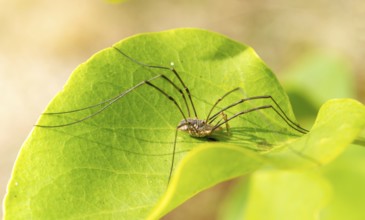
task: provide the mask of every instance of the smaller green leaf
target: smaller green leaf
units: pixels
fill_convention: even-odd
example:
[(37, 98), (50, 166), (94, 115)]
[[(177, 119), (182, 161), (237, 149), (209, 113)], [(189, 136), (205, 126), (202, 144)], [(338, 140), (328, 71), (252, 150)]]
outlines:
[(167, 192), (150, 215), (148, 219), (158, 219), (165, 214), (188, 199), (195, 194), (218, 183), (250, 172), (260, 166), (264, 159), (260, 154), (254, 152), (243, 148), (232, 145), (219, 143), (212, 143), (210, 144), (203, 144), (190, 152), (181, 163), (176, 172), (175, 177), (171, 182)]
[(350, 146), (341, 156), (332, 163), (325, 167), (322, 172), (324, 177), (326, 177), (332, 186), (334, 193), (328, 205), (324, 208), (322, 218), (324, 220), (340, 220), (344, 219), (359, 220), (365, 219), (364, 205), (365, 203), (365, 159), (365, 153), (364, 148), (355, 146)]
[(344, 151), (359, 135), (365, 126), (365, 106), (355, 100), (349, 99), (335, 99), (325, 103), (321, 108), (318, 114), (315, 124), (309, 133), (300, 138), (294, 140), (277, 148), (272, 153), (268, 154), (274, 164), (284, 167), (303, 167), (323, 165), (329, 163)]
[[(325, 206), (321, 206), (321, 212), (320, 219), (325, 220), (340, 220), (344, 219), (359, 220), (365, 219), (365, 214), (363, 210), (363, 204), (365, 204), (365, 190), (363, 186), (365, 185), (365, 161), (364, 159), (365, 153), (364, 149), (360, 147), (350, 146), (347, 150), (334, 161), (320, 170), (321, 178), (323, 180), (318, 181), (318, 186), (325, 179), (327, 183), (324, 189), (328, 192), (329, 185), (332, 190), (331, 196), (328, 196), (328, 202)], [(229, 194), (222, 208), (219, 220), (229, 220), (242, 219), (247, 209), (247, 203), (252, 201), (248, 197), (249, 191), (251, 197), (253, 194), (254, 183), (251, 178), (250, 187), (248, 187), (247, 180), (245, 180), (239, 182)], [(295, 202), (301, 201), (303, 205), (307, 205), (305, 201), (302, 201), (302, 196), (299, 197), (292, 200)], [(283, 185), (289, 188), (293, 185), (293, 182), (288, 182)], [(283, 189), (283, 195), (289, 192), (287, 189)], [(271, 182), (266, 184), (271, 187), (274, 187)], [(305, 187), (299, 191), (307, 192)], [(309, 175), (318, 177), (317, 173)], [(296, 174), (300, 175), (299, 171), (295, 171)], [(302, 175), (307, 175), (308, 171), (307, 171)], [(313, 179), (314, 183), (317, 179)], [(322, 201), (327, 201), (327, 198)], [(279, 199), (283, 197), (280, 195)], [(273, 172), (277, 172), (275, 169)]]
[(245, 208), (244, 219), (249, 219), (294, 220), (305, 220), (318, 219), (319, 217), (320, 211), (328, 201), (331, 194), (330, 185), (319, 175), (313, 172), (269, 170), (257, 172), (252, 176), (249, 188), (248, 204)]

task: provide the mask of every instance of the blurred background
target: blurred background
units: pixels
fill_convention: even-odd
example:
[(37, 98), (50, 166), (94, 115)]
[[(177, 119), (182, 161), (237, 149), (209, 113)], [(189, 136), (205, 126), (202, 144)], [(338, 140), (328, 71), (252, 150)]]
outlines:
[[(271, 69), (276, 73), (293, 100), (297, 114), (303, 122), (310, 126), (318, 108), (327, 98), (340, 97), (352, 97), (364, 102), (365, 94), (365, 66), (363, 60), (365, 56), (365, 1), (357, 0), (295, 0), (259, 1), (237, 0), (130, 0), (116, 5), (105, 0), (52, 1), (40, 0), (16, 0), (10, 1), (0, 0), (0, 154), (0, 198), (4, 197), (14, 162), (23, 142), (27, 137), (40, 114), (55, 94), (59, 91), (73, 70), (97, 51), (110, 46), (125, 37), (144, 32), (158, 31), (181, 27), (197, 27), (219, 32), (254, 48)], [(166, 219), (187, 219), (191, 213), (190, 219), (213, 219), (231, 183), (227, 182), (219, 185), (199, 195), (169, 215)], [(306, 90), (306, 97), (301, 96), (300, 89)], [(311, 107), (302, 108), (303, 102)]]

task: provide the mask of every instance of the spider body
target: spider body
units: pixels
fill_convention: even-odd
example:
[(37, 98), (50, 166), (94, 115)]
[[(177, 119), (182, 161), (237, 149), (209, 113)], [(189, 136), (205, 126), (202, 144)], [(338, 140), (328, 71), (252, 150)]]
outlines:
[(221, 130), (221, 127), (216, 127), (213, 125), (206, 122), (206, 120), (196, 119), (190, 118), (185, 119), (181, 120), (176, 129), (189, 133), (190, 136), (199, 138), (206, 137), (210, 136), (212, 133), (218, 130)]

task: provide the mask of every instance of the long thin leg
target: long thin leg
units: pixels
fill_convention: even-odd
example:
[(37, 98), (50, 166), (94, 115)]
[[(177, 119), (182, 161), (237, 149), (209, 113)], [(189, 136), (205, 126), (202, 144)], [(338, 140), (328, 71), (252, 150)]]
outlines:
[(261, 99), (270, 98), (274, 104), (278, 107), (280, 111), (288, 121), (294, 125), (299, 129), (306, 133), (309, 131), (305, 129), (300, 126), (294, 122), (289, 118), (278, 104), (272, 97), (273, 96), (257, 96), (239, 100), (238, 102), (234, 103), (219, 111), (211, 117), (210, 116), (213, 110), (217, 105), (220, 102), (226, 97), (230, 94), (234, 92), (243, 89), (240, 87), (238, 87), (231, 90), (226, 93), (220, 98), (215, 103), (210, 110), (208, 115), (206, 121), (212, 123), (220, 113), (228, 109), (246, 101), (248, 101), (256, 99)]
[[(146, 80), (141, 82), (121, 93), (117, 96), (109, 100), (105, 106), (92, 114), (89, 115), (79, 120), (69, 123), (58, 125), (34, 125), (38, 127), (51, 128), (62, 127), (72, 125), (86, 120), (100, 113), (109, 107), (114, 103), (135, 89), (143, 85), (148, 85), (157, 90), (174, 103), (179, 110), (184, 119), (187, 120), (187, 119), (184, 113), (181, 108), (173, 97), (169, 95), (161, 89), (150, 82), (160, 77), (165, 78), (165, 76), (163, 75), (157, 75), (157, 76), (150, 78), (152, 79)], [(56, 114), (61, 114), (59, 113), (53, 113)], [(104, 104), (107, 102), (103, 102)]]
[[(108, 103), (113, 102), (113, 100), (117, 100), (117, 99), (121, 98), (121, 94), (119, 94), (116, 96), (98, 103), (93, 105), (82, 108), (67, 111), (57, 112), (46, 112), (42, 114), (44, 115), (48, 115), (65, 114), (77, 112), (93, 108), (101, 106)], [(188, 113), (189, 111), (189, 109), (185, 95), (181, 89), (173, 82), (166, 76), (163, 74), (161, 74), (148, 80), (146, 81), (150, 81), (160, 77), (165, 80), (169, 83), (182, 95), (184, 102), (184, 103), (187, 108)], [(123, 93), (126, 93), (131, 92), (127, 90)], [(138, 83), (134, 88), (134, 89), (138, 87)]]
[(194, 115), (197, 119), (198, 117), (198, 116), (194, 105), (192, 99), (191, 94), (188, 88), (182, 80), (177, 71), (173, 68), (170, 70), (176, 75), (183, 86), (185, 90), (188, 95), (191, 105), (193, 109)]
[(174, 142), (172, 156), (171, 161), (170, 172), (169, 170), (168, 185), (170, 182), (174, 166), (175, 156), (176, 149), (176, 145), (177, 137), (178, 129), (175, 129), (175, 133)]
[[(197, 119), (198, 118), (194, 103), (193, 103), (191, 94), (188, 88), (185, 84), (180, 76), (177, 71), (173, 68), (165, 67), (163, 66), (149, 65), (136, 60), (129, 56), (118, 48), (114, 46), (112, 47), (119, 52), (121, 54), (133, 62), (138, 64), (142, 66), (151, 68), (168, 70), (173, 72), (180, 82), (184, 88), (185, 91), (188, 95), (189, 100), (191, 105), (193, 109), (194, 115)], [(188, 115), (190, 118), (190, 110), (188, 110)]]
[(260, 99), (271, 99), (272, 101), (279, 110), (278, 112), (278, 110), (274, 108), (275, 110), (282, 119), (288, 124), (290, 124), (290, 127), (296, 127), (295, 131), (296, 130), (300, 131), (302, 133), (306, 133), (310, 132), (308, 130), (303, 128), (294, 122), (287, 116), (283, 110), (278, 104), (272, 97), (273, 96), (254, 96), (256, 97), (251, 97), (243, 99), (240, 100), (222, 109), (216, 113), (208, 119), (209, 123), (213, 122), (220, 113), (237, 105), (245, 102), (248, 101)]
[(261, 106), (253, 108), (237, 113), (230, 117), (226, 120), (218, 124), (216, 124), (212, 130), (213, 131), (220, 127), (222, 125), (229, 122), (231, 120), (241, 115), (256, 111), (264, 109), (268, 109), (270, 108), (276, 112), (286, 123), (289, 126), (295, 130), (301, 133), (305, 134), (308, 133), (304, 131), (291, 124), (286, 120), (285, 121), (285, 117), (280, 114), (278, 110), (271, 105), (263, 105), (265, 106)]

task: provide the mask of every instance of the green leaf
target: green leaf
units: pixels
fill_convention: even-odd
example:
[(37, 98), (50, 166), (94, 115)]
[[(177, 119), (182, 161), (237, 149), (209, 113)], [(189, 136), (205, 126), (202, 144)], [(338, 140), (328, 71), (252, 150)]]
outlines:
[(322, 106), (319, 112), (315, 123), (310, 133), (289, 143), (276, 148), (277, 149), (269, 154), (271, 160), (273, 160), (276, 166), (291, 167), (306, 167), (316, 165), (323, 165), (332, 161), (346, 149), (359, 135), (365, 126), (365, 107), (357, 101), (350, 99), (335, 99), (327, 102)]
[[(166, 189), (170, 172), (176, 126), (183, 118), (173, 103), (149, 86), (141, 86), (95, 117), (77, 124), (56, 128), (35, 128), (23, 146), (16, 163), (6, 198), (5, 210), (7, 219), (23, 219), (31, 216), (38, 219), (96, 217), (105, 218), (143, 219)], [(294, 119), (286, 95), (271, 72), (263, 63), (252, 49), (220, 35), (206, 31), (194, 29), (179, 29), (165, 32), (140, 35), (125, 40), (115, 45), (135, 60), (154, 65), (170, 66), (171, 61), (191, 91), (199, 117), (205, 118), (214, 102), (225, 93), (236, 87), (242, 87), (245, 97), (259, 95), (272, 95), (288, 115)], [(114, 96), (144, 80), (163, 73), (180, 86), (178, 81), (172, 72), (167, 70), (146, 68), (123, 56), (115, 48), (108, 48), (98, 53), (75, 70), (64, 88), (52, 101), (45, 112), (59, 112), (77, 109), (95, 104)], [(268, 149), (272, 144), (299, 134), (290, 128), (272, 111), (254, 112), (230, 122), (233, 135), (228, 142), (246, 144), (254, 148)], [(56, 125), (69, 123), (89, 115), (99, 109), (93, 109), (61, 115), (43, 115), (37, 124), (44, 125)], [(207, 140), (195, 139), (179, 131), (177, 138), (175, 164), (191, 149)], [(176, 99), (183, 106), (181, 96), (171, 85), (160, 79), (153, 82)], [(219, 106), (224, 106), (242, 98), (242, 93), (238, 92), (227, 97)], [(250, 105), (255, 106), (272, 103), (267, 100), (256, 100)], [(226, 112), (230, 114), (249, 108), (242, 105)], [(279, 132), (277, 136), (267, 131)]]
[(246, 181), (240, 181), (227, 198), (220, 215), (220, 219), (232, 220), (237, 219), (279, 219), (319, 219), (327, 219), (331, 220), (342, 219), (364, 219), (363, 205), (365, 202), (365, 192), (364, 188), (365, 180), (365, 164), (364, 160), (365, 152), (362, 147), (351, 146), (333, 162), (324, 167), (319, 170), (295, 170), (293, 171), (267, 170), (255, 172), (248, 186)]
[[(174, 103), (150, 86), (142, 85), (103, 110), (103, 105), (65, 114), (47, 114), (40, 117), (38, 125), (54, 126), (71, 123), (101, 111), (101, 113), (81, 122), (69, 126), (49, 128), (35, 127), (21, 149), (9, 184), (5, 202), (5, 219), (60, 219), (81, 218), (104, 219), (135, 219), (158, 218), (200, 191), (220, 182), (250, 172), (265, 162), (286, 166), (290, 163), (292, 155), (297, 159), (298, 153), (286, 154), (284, 149), (289, 148), (303, 153), (302, 159), (313, 155), (315, 160), (325, 162), (339, 154), (340, 149), (326, 147), (324, 160), (320, 152), (306, 146), (302, 141), (304, 137), (312, 143), (323, 142), (323, 137), (329, 138), (332, 131), (350, 132), (341, 143), (346, 144), (364, 124), (358, 117), (364, 115), (362, 105), (351, 102), (357, 113), (347, 113), (353, 120), (337, 129), (342, 120), (331, 120), (326, 117), (317, 121), (316, 132), (301, 137), (301, 133), (291, 128), (271, 109), (256, 111), (236, 118), (229, 122), (231, 129), (229, 135), (223, 129), (210, 138), (193, 138), (181, 131), (176, 132), (176, 128), (183, 116)], [(240, 86), (243, 90), (232, 93), (221, 102), (214, 112), (245, 97), (271, 95), (290, 118), (295, 120), (287, 96), (272, 73), (252, 49), (218, 34), (198, 29), (178, 29), (164, 32), (138, 35), (119, 42), (114, 46), (139, 62), (156, 66), (170, 67), (171, 62), (189, 89), (199, 118), (204, 119), (215, 102), (226, 93)], [(163, 74), (181, 88), (178, 78), (169, 69), (149, 68), (124, 56), (114, 48), (107, 48), (94, 56), (75, 70), (62, 91), (52, 101), (44, 112), (63, 112), (91, 106), (113, 97), (147, 79)], [(161, 78), (150, 81), (173, 97), (187, 116), (187, 110), (181, 95), (174, 87)], [(224, 112), (229, 116), (258, 106), (275, 105), (270, 99), (261, 99), (246, 102)], [(175, 157), (174, 172), (169, 188), (164, 196), (168, 184), (173, 155)], [(332, 108), (322, 114), (332, 116)], [(286, 161), (280, 163), (275, 160), (283, 156)], [(299, 150), (290, 144), (299, 142)], [(280, 148), (284, 156), (277, 153)], [(192, 109), (190, 116), (194, 117)]]
[(364, 148), (355, 146), (351, 146), (340, 156), (332, 163), (327, 166), (323, 169), (323, 175), (331, 184), (334, 192), (329, 203), (323, 211), (323, 220), (336, 220), (347, 219), (358, 220), (365, 219), (365, 213), (363, 207), (365, 203), (365, 191), (364, 187), (365, 183), (365, 159), (364, 161), (365, 153)]

